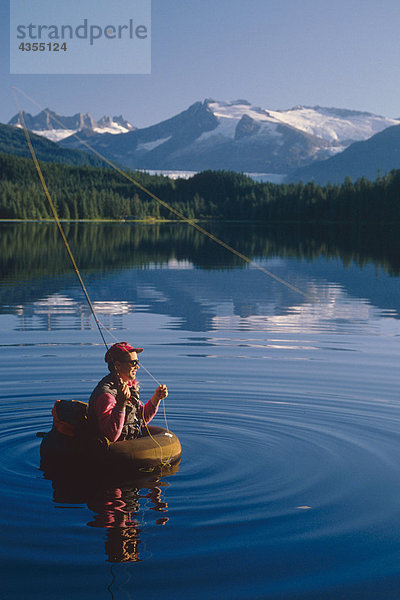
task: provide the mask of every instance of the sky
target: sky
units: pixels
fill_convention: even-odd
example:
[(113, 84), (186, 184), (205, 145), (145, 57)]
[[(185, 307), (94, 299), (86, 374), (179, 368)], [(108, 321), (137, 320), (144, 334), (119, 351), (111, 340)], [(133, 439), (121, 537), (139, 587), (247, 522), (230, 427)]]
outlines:
[[(400, 117), (400, 0), (177, 0), (151, 0), (151, 73), (139, 75), (10, 75), (9, 52), (9, 2), (15, 0), (0, 0), (0, 122), (6, 123), (18, 111), (10, 88), (16, 85), (43, 107), (48, 107), (62, 115), (90, 112), (96, 120), (105, 115), (122, 115), (137, 127), (145, 127), (175, 115), (195, 102), (210, 98), (221, 100), (246, 99), (254, 105), (273, 110), (289, 108), (298, 105), (335, 107), (366, 111), (390, 117)], [(22, 108), (35, 115), (40, 109), (21, 97)], [(42, 0), (29, 0), (38, 3)]]

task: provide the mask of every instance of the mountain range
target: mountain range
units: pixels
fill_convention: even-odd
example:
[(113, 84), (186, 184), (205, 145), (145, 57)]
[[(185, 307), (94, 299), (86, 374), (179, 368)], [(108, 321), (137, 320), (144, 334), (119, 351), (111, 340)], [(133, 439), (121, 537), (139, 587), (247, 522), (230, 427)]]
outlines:
[[(151, 170), (186, 170), (225, 169), (278, 176), (287, 181), (314, 180), (321, 183), (343, 181), (346, 176), (376, 178), (379, 170), (385, 171), (400, 165), (396, 155), (396, 139), (400, 137), (400, 119), (392, 119), (370, 113), (336, 108), (297, 106), (288, 110), (269, 110), (254, 106), (245, 100), (226, 102), (207, 99), (192, 106), (171, 118), (146, 128), (136, 128), (122, 117), (104, 117), (97, 122), (88, 114), (79, 113), (71, 117), (62, 117), (49, 110), (43, 111), (34, 117), (25, 112), (24, 119), (28, 128), (38, 134), (58, 142), (58, 146), (73, 150), (85, 148), (73, 134), (79, 131), (79, 137), (109, 159), (127, 167)], [(20, 126), (18, 114), (8, 124)], [(389, 152), (386, 140), (390, 138), (394, 152)]]
[[(113, 116), (115, 117), (104, 116), (98, 121), (94, 120), (90, 113), (78, 113), (69, 117), (61, 116), (47, 108), (43, 110), (35, 116), (26, 112), (22, 112), (24, 122), (27, 128), (34, 133), (41, 135), (52, 141), (57, 142), (78, 132), (84, 130), (89, 130), (95, 133), (101, 134), (105, 133), (114, 134), (126, 133), (135, 129), (135, 127), (121, 116)], [(7, 124), (22, 127), (21, 118), (18, 112)]]

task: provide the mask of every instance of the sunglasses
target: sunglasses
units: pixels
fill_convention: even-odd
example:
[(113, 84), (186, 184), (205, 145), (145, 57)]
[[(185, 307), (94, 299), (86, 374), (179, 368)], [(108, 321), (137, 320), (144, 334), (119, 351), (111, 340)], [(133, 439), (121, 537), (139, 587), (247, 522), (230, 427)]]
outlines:
[(121, 362), (129, 364), (133, 367), (137, 367), (139, 364), (139, 360), (135, 360), (137, 359), (133, 360), (119, 361)]

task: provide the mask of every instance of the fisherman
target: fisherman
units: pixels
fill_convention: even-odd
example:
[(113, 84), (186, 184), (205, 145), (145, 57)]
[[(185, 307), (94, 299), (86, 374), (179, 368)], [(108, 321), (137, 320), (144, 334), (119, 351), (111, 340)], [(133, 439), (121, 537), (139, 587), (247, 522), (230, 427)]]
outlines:
[(89, 404), (88, 418), (91, 426), (96, 433), (107, 438), (111, 443), (141, 437), (143, 427), (150, 422), (157, 412), (160, 401), (168, 396), (167, 385), (159, 385), (150, 400), (144, 405), (139, 401), (139, 385), (136, 376), (139, 366), (138, 354), (143, 352), (143, 348), (137, 348), (125, 342), (119, 342), (110, 347), (107, 351), (105, 357), (110, 373), (99, 382), (90, 397)]

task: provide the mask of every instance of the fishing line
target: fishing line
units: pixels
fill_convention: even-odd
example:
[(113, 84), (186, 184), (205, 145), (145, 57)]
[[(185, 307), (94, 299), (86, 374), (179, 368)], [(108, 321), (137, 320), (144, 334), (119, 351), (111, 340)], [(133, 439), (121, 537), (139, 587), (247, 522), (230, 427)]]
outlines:
[(105, 346), (108, 351), (108, 347), (95, 312), (94, 308), (82, 278), (70, 247), (59, 219), (53, 202), (45, 181), (33, 147), (31, 141), (29, 133), (26, 127), (22, 111), (19, 108), (19, 117), (21, 121), (28, 146), (40, 180), (47, 199), (49, 203), (52, 213), (72, 264), (79, 281), (82, 289), (91, 311)]
[[(319, 302), (318, 298), (300, 290), (299, 288), (260, 265), (222, 240), (199, 225), (195, 220), (191, 219), (167, 203), (136, 180), (128, 173), (122, 169), (95, 149), (87, 142), (74, 133), (73, 136), (82, 144), (122, 176), (175, 215), (181, 220), (185, 222), (216, 243), (238, 257), (251, 266), (257, 269), (266, 275), (312, 302)], [(22, 90), (14, 86), (12, 91), (17, 90), (42, 111), (46, 113), (48, 117), (58, 124), (64, 127), (62, 123), (45, 109), (42, 108), (38, 103)]]
[[(54, 218), (68, 254), (78, 279), (95, 321), (102, 340), (107, 350), (109, 349), (106, 341), (99, 321), (83, 280), (62, 226), (60, 221), (45, 180), (33, 147), (29, 133), (26, 126), (22, 111), (18, 102), (13, 88), (14, 99), (18, 108), (20, 121), (22, 125), (28, 146), (46, 197), (48, 201)], [(164, 415), (167, 431), (169, 431), (166, 416), (165, 403), (163, 402)], [(145, 423), (148, 432), (151, 438), (160, 448), (162, 453), (161, 445), (154, 439)], [(143, 367), (146, 372), (160, 385), (156, 378), (151, 374), (149, 370)]]

